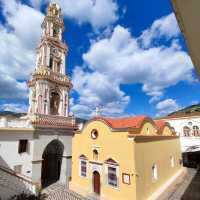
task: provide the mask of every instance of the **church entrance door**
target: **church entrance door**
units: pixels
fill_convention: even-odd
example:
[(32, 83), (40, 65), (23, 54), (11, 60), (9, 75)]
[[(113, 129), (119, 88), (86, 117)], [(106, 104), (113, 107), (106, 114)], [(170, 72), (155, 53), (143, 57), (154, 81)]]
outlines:
[(63, 154), (64, 146), (59, 140), (53, 140), (47, 145), (43, 153), (42, 159), (43, 157), (42, 165), (41, 180), (42, 188), (44, 188), (59, 180), (60, 178), (60, 174), (62, 162), (62, 158)]
[(94, 193), (95, 193), (99, 195), (100, 195), (100, 176), (99, 172), (95, 171), (93, 173), (93, 189)]

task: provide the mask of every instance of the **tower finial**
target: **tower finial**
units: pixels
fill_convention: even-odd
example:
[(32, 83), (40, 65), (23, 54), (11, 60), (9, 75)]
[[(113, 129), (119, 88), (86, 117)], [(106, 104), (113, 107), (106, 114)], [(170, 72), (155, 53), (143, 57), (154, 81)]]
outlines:
[(48, 7), (47, 12), (47, 16), (49, 16), (60, 17), (61, 15), (61, 9), (57, 3), (53, 2), (51, 2)]

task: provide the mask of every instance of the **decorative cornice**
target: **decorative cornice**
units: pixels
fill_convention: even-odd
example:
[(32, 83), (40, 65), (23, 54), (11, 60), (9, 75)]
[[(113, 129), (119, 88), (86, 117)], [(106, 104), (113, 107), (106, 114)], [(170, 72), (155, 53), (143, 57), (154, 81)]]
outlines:
[(32, 79), (27, 83), (29, 87), (30, 87), (34, 86), (37, 80), (46, 80), (51, 82), (54, 83), (67, 87), (70, 89), (72, 88), (72, 84), (69, 78), (65, 75), (58, 73), (54, 72), (46, 67), (42, 67), (37, 70), (36, 70), (34, 74), (32, 74)]

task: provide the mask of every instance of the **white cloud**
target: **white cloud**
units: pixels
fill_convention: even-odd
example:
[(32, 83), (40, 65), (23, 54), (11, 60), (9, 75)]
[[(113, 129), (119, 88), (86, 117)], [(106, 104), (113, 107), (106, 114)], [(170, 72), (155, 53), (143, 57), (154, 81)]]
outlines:
[(80, 97), (78, 101), (79, 102), (74, 102), (74, 104), (71, 108), (72, 111), (80, 116), (80, 115), (84, 116), (82, 115), (90, 116), (95, 114), (95, 108), (98, 106), (102, 107), (101, 112), (102, 110), (102, 114), (106, 114), (106, 115), (110, 114), (115, 115), (122, 113), (124, 109), (129, 102), (129, 97), (125, 95), (125, 93), (120, 90), (118, 83), (115, 83), (115, 81), (106, 76), (102, 74), (97, 72), (91, 73), (84, 72), (80, 67), (76, 67), (73, 74), (73, 81), (74, 89), (79, 93)]
[(102, 73), (107, 76), (121, 84), (126, 84), (139, 83), (143, 84), (143, 91), (152, 96), (161, 96), (164, 89), (170, 86), (174, 85), (178, 82), (182, 80), (192, 80), (192, 63), (187, 53), (179, 49), (175, 46), (173, 41), (171, 46), (162, 46), (154, 47), (146, 49), (140, 48), (136, 38), (132, 37), (128, 29), (118, 25), (114, 30), (110, 38), (105, 38), (95, 42), (92, 44), (88, 52), (83, 55), (84, 60), (92, 70)]
[[(154, 27), (159, 27), (160, 31), (159, 37), (163, 36), (169, 40), (171, 44), (167, 46), (163, 45), (143, 48), (141, 44), (140, 37), (136, 38), (133, 37), (128, 29), (119, 25), (114, 28), (113, 32), (109, 35), (92, 42), (88, 52), (84, 53), (83, 56), (84, 64), (90, 69), (86, 71), (82, 71), (77, 81), (75, 79), (77, 71), (75, 69), (73, 80), (75, 83), (75, 90), (79, 93), (82, 105), (88, 105), (91, 109), (92, 102), (107, 102), (102, 100), (105, 98), (103, 92), (99, 94), (98, 87), (103, 87), (103, 91), (111, 93), (114, 93), (112, 102), (123, 102), (124, 97), (129, 98), (120, 88), (120, 84), (133, 84), (137, 83), (142, 84), (143, 91), (152, 98), (150, 102), (158, 101), (163, 95), (165, 89), (176, 84), (181, 81), (193, 81), (192, 72), (193, 67), (190, 58), (187, 53), (181, 50), (177, 37), (178, 31), (172, 28), (168, 33), (167, 30), (167, 25), (170, 25), (172, 15), (162, 18), (152, 25)], [(126, 101), (121, 108), (118, 104), (112, 104), (112, 111), (116, 107), (118, 113), (123, 112), (129, 101)], [(98, 77), (99, 73), (103, 79), (103, 83), (98, 81)], [(144, 31), (145, 32), (153, 32), (153, 27)], [(88, 84), (90, 78), (91, 79), (95, 80), (92, 84)], [(76, 87), (79, 84), (84, 87)], [(153, 38), (149, 41), (153, 42)], [(113, 114), (112, 112), (108, 113), (109, 114)], [(113, 89), (118, 89), (114, 91)]]
[(9, 104), (4, 104), (0, 105), (0, 110), (6, 111), (10, 111), (20, 113), (26, 113), (28, 109), (27, 106), (28, 105), (23, 104), (7, 103)]
[[(118, 6), (115, 0), (63, 0), (56, 0), (54, 1), (58, 3), (62, 9), (64, 16), (77, 20), (79, 24), (85, 23), (89, 23), (95, 28), (106, 27), (114, 23), (118, 18), (117, 12), (118, 8)], [(47, 2), (52, 2), (49, 0), (42, 1), (40, 0), (30, 0), (32, 4), (32, 5), (37, 7)]]
[(172, 99), (166, 99), (157, 103), (156, 108), (158, 111), (157, 116), (162, 116), (178, 110), (180, 109), (180, 107), (177, 103), (176, 100)]
[(0, 64), (1, 82), (0, 80), (1, 95), (0, 93), (1, 98), (27, 98), (27, 89), (25, 81), (29, 78), (29, 74), (33, 71), (34, 67), (35, 59), (35, 49), (40, 36), (41, 30), (40, 26), (43, 18), (43, 14), (36, 10), (28, 6), (14, 0), (6, 1), (0, 0), (2, 4), (2, 14), (4, 15), (6, 22), (4, 25), (0, 23), (0, 58)]
[(175, 16), (174, 13), (172, 13), (159, 19), (154, 21), (150, 28), (145, 30), (142, 34), (139, 39), (145, 47), (147, 47), (152, 44), (152, 41), (162, 37), (166, 37), (164, 38), (169, 39), (172, 37), (175, 37), (179, 35), (180, 34), (180, 30)]

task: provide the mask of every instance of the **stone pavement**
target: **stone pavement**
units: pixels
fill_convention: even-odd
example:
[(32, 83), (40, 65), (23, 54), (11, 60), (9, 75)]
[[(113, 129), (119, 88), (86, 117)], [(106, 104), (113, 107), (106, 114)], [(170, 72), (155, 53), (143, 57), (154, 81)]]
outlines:
[(42, 193), (47, 195), (46, 200), (92, 200), (87, 198), (86, 198), (68, 189), (62, 184), (58, 182), (57, 182), (53, 184), (43, 190)]
[[(196, 174), (197, 170), (196, 169), (188, 168), (187, 167), (186, 172), (183, 176), (178, 177), (178, 179), (168, 188), (167, 189), (162, 195), (159, 199), (160, 200), (181, 200), (184, 193), (188, 187), (192, 180)], [(183, 200), (194, 200), (188, 198)], [(200, 186), (199, 187), (200, 189)]]
[(197, 173), (193, 179), (192, 180), (192, 181), (189, 186), (184, 193), (182, 197), (182, 200), (200, 200), (200, 168)]
[(8, 169), (4, 169), (3, 167), (0, 167), (0, 199), (2, 200), (6, 200), (11, 197), (17, 194), (24, 192), (32, 194), (31, 189), (29, 184), (27, 184), (27, 182), (20, 178), (16, 175), (15, 175), (13, 171)]

